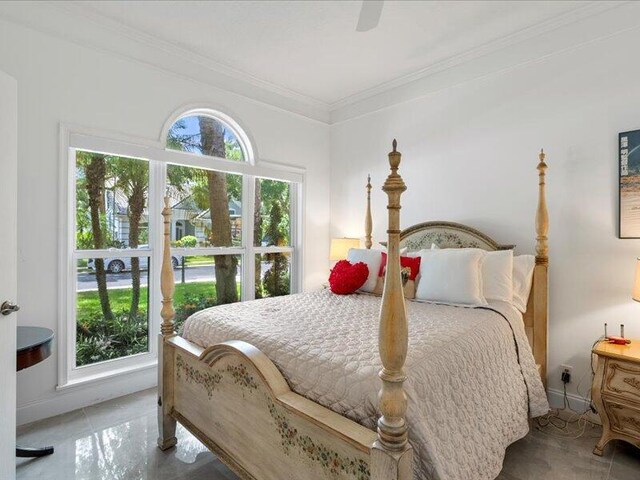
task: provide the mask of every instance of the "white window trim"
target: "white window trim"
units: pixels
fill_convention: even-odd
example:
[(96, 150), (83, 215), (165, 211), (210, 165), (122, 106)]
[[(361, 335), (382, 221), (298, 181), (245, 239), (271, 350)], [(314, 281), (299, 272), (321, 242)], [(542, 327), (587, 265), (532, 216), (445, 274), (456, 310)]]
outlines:
[[(76, 268), (74, 263), (77, 258), (113, 256), (114, 252), (109, 250), (75, 251), (75, 208), (76, 181), (75, 176), (75, 150), (85, 150), (153, 161), (150, 167), (148, 212), (151, 218), (160, 218), (161, 203), (152, 199), (159, 199), (164, 188), (167, 163), (243, 174), (243, 206), (242, 223), (243, 247), (172, 249), (174, 253), (195, 255), (234, 254), (243, 255), (241, 300), (255, 299), (255, 272), (245, 264), (251, 254), (280, 252), (291, 253), (291, 293), (302, 291), (303, 259), (302, 243), (303, 225), (302, 218), (306, 171), (302, 168), (253, 158), (253, 150), (248, 150), (244, 157), (251, 160), (242, 162), (169, 150), (165, 149), (164, 136), (158, 142), (66, 124), (60, 124), (60, 229), (58, 338), (58, 390), (73, 388), (86, 383), (92, 383), (155, 366), (157, 362), (157, 338), (160, 322), (160, 275), (163, 241), (160, 228), (161, 222), (157, 222), (155, 230), (149, 229), (149, 248), (118, 250), (118, 256), (144, 256), (148, 254), (151, 258), (149, 273), (149, 352), (75, 368), (76, 335), (75, 322), (76, 300), (75, 296)], [(291, 247), (253, 247), (254, 182), (256, 177), (289, 182), (291, 186), (290, 199)], [(243, 148), (253, 148), (248, 136), (241, 134)], [(191, 110), (177, 118), (195, 114), (205, 110)], [(206, 113), (229, 124), (229, 119)]]

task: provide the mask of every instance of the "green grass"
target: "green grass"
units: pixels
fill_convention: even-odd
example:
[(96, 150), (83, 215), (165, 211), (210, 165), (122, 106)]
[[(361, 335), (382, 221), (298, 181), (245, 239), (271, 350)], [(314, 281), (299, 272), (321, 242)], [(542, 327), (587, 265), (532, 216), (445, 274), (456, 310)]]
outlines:
[(197, 266), (209, 265), (213, 266), (214, 264), (213, 256), (196, 255), (192, 256), (184, 256), (186, 266), (190, 266), (199, 265)]
[[(148, 319), (148, 287), (141, 287), (140, 292), (140, 304), (138, 313), (132, 317), (129, 313), (131, 302), (132, 288), (109, 289), (109, 299), (114, 318), (108, 321), (103, 316), (97, 291), (77, 292), (76, 356), (76, 364), (80, 366), (141, 353), (148, 351), (149, 341), (148, 335), (150, 322), (160, 322), (160, 319)], [(175, 329), (180, 333), (184, 321), (195, 312), (216, 305), (215, 281), (208, 280), (204, 281), (176, 284), (174, 296), (175, 318)], [(238, 299), (242, 295), (238, 284)]]
[[(78, 322), (97, 320), (101, 321), (103, 319), (97, 290), (96, 291), (80, 292), (77, 295), (77, 312)], [(174, 298), (174, 305), (179, 305), (183, 303), (185, 298), (185, 294), (215, 297), (215, 284), (210, 281), (183, 283), (177, 283)], [(131, 304), (131, 288), (124, 289), (115, 289), (109, 290), (109, 295), (111, 307), (114, 313), (128, 312)], [(141, 300), (140, 310), (146, 311), (146, 301), (148, 293), (148, 287), (142, 287), (140, 292)]]
[[(148, 329), (149, 321), (147, 300), (148, 288), (142, 286), (140, 307), (137, 316), (129, 316), (132, 288), (109, 290), (110, 305), (115, 318), (106, 322), (103, 316), (97, 291), (79, 292), (77, 299), (77, 327), (76, 364), (80, 366), (148, 351)], [(216, 303), (215, 283), (208, 281), (177, 284), (174, 296), (174, 305), (176, 310), (175, 327), (179, 331), (186, 318), (197, 311), (212, 306)]]

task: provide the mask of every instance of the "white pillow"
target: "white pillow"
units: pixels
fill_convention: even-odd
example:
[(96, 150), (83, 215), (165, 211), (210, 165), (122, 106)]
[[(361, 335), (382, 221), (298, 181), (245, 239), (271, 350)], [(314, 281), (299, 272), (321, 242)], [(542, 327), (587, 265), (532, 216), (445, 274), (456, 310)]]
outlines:
[(483, 282), (483, 291), (484, 297), (488, 300), (494, 300), (512, 303), (513, 295), (513, 260), (514, 258), (512, 250), (500, 250), (498, 251), (487, 252), (482, 268)]
[(379, 271), (382, 259), (382, 255), (380, 250), (362, 249), (351, 248), (347, 254), (347, 260), (353, 264), (358, 262), (362, 262), (366, 264), (369, 270), (367, 281), (359, 290), (372, 293), (376, 286)]
[[(513, 293), (513, 250), (500, 250), (496, 251), (486, 252), (484, 261), (482, 265), (482, 279), (483, 295), (486, 300), (494, 300), (512, 303)], [(432, 243), (431, 250), (441, 250), (436, 244)]]
[(521, 255), (513, 257), (513, 298), (512, 303), (520, 312), (525, 313), (526, 311), (528, 300), (530, 294), (535, 263), (535, 256), (531, 255)]
[(420, 276), (416, 291), (416, 299), (456, 305), (476, 306), (488, 304), (483, 296), (481, 267), (486, 253), (479, 249), (435, 249), (433, 250), (423, 250), (419, 253), (421, 257)]

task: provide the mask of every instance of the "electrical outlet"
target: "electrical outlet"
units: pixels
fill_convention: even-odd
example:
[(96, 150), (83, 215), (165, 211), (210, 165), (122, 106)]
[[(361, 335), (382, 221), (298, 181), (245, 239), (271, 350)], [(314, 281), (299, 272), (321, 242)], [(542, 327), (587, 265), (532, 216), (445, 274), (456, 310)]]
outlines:
[(572, 374), (573, 366), (569, 365), (561, 365), (562, 370), (561, 375), (561, 381), (566, 384), (571, 382), (571, 378)]

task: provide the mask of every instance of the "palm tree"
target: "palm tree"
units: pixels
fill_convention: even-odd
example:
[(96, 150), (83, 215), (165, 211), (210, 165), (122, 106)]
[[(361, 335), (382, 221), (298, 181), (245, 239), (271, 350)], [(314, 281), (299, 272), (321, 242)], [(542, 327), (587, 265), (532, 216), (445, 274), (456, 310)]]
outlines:
[[(264, 289), (272, 296), (288, 295), (290, 292), (289, 269), (287, 256), (279, 252), (266, 254), (266, 258), (272, 264), (264, 276)], [(286, 234), (281, 227), (284, 215), (282, 205), (279, 200), (274, 200), (269, 213), (269, 223), (267, 229), (267, 234), (271, 239), (273, 246), (283, 246), (286, 241)]]
[[(209, 209), (211, 220), (211, 228), (209, 232), (209, 241), (212, 246), (221, 247), (232, 247), (232, 237), (231, 220), (228, 206), (230, 197), (239, 197), (241, 189), (241, 182), (234, 181), (241, 177), (221, 172), (183, 167), (172, 168), (185, 184), (190, 182), (197, 205), (204, 210)], [(237, 143), (232, 144), (225, 141), (225, 130), (224, 125), (212, 117), (198, 116), (198, 130), (187, 133), (186, 119), (180, 120), (174, 124), (169, 132), (167, 144), (172, 149), (194, 152), (204, 155), (237, 160), (242, 160), (242, 153)], [(221, 304), (235, 302), (239, 300), (236, 282), (238, 260), (234, 255), (214, 255), (217, 303)]]
[[(232, 236), (226, 173), (207, 170), (207, 180), (209, 196), (209, 206), (211, 221), (210, 244), (215, 247), (232, 247)], [(239, 301), (236, 283), (237, 267), (238, 261), (235, 255), (214, 255), (217, 304), (224, 304)], [(211, 117), (198, 116), (201, 136), (201, 154), (225, 158), (226, 150), (223, 125)]]
[[(136, 249), (140, 244), (140, 225), (145, 209), (149, 183), (149, 170), (148, 163), (142, 160), (119, 157), (110, 157), (110, 164), (115, 189), (119, 190), (126, 196), (128, 203), (128, 213), (129, 231), (128, 236), (129, 248)], [(132, 296), (129, 314), (130, 319), (136, 317), (139, 310), (141, 281), (140, 262), (139, 257), (131, 257)]]
[[(92, 234), (93, 248), (98, 249), (105, 249), (105, 233), (102, 228), (102, 219), (105, 211), (104, 200), (104, 194), (107, 169), (105, 155), (89, 152), (78, 152), (77, 165), (83, 169), (84, 177), (84, 186), (87, 191)], [(103, 258), (95, 258), (95, 265), (96, 279), (101, 309), (105, 320), (113, 320), (114, 316), (110, 306), (104, 262)]]
[[(261, 246), (262, 240), (262, 217), (261, 213), (262, 195), (262, 183), (261, 179), (255, 179), (254, 212), (254, 223), (253, 227), (254, 233), (254, 246)], [(259, 299), (263, 297), (263, 293), (261, 273), (261, 255), (256, 255), (254, 269), (255, 267), (255, 298)]]

